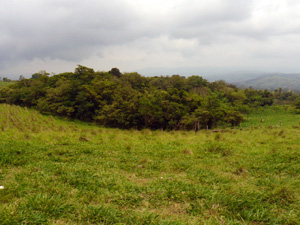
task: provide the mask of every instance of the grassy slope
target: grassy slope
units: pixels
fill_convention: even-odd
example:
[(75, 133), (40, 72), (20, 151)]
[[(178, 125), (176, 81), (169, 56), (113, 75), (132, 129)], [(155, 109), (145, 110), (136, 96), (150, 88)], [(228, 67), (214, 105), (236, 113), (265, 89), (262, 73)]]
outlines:
[(240, 126), (244, 128), (247, 127), (263, 127), (267, 128), (274, 127), (280, 127), (280, 125), (284, 128), (298, 126), (300, 125), (300, 114), (294, 114), (292, 111), (291, 107), (287, 106), (288, 105), (285, 105), (281, 106), (274, 106), (268, 107), (268, 106), (260, 108), (254, 111), (251, 115), (247, 116), (246, 117), (246, 121)]
[(15, 83), (15, 81), (7, 82), (0, 81), (0, 88), (3, 87), (9, 86)]
[(0, 105), (0, 184), (6, 187), (0, 191), (0, 224), (97, 224), (113, 224), (117, 223), (134, 224), (231, 224), (298, 224), (300, 217), (300, 171), (299, 128), (286, 125), (279, 128), (250, 128), (230, 130), (220, 133), (210, 131), (192, 132), (130, 131), (123, 131), (116, 129), (106, 129), (82, 123), (64, 121), (44, 116), (32, 111), (13, 106)]

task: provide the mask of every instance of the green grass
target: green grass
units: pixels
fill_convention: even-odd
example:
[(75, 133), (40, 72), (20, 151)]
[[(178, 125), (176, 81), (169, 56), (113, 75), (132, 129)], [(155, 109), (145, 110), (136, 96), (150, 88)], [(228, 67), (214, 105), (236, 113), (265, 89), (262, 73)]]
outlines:
[(285, 105), (283, 106), (269, 106), (258, 108), (259, 109), (253, 111), (253, 113), (247, 116), (248, 115), (245, 116), (246, 120), (246, 121), (242, 123), (241, 127), (245, 128), (246, 127), (284, 127), (286, 128), (300, 125), (300, 114), (297, 114), (293, 113), (293, 107), (291, 106)]
[(250, 127), (242, 129), (226, 129), (222, 132), (206, 131), (195, 132), (189, 131), (176, 131), (168, 132), (144, 130), (140, 131), (132, 130), (107, 129), (84, 123), (74, 122), (41, 115), (34, 111), (14, 106), (0, 105), (0, 184), (5, 187), (0, 193), (0, 224), (299, 224), (300, 218), (300, 159), (299, 140), (300, 128), (283, 123), (282, 127)]
[(0, 81), (0, 89), (2, 87), (6, 87), (11, 85), (15, 83), (15, 81), (6, 82)]

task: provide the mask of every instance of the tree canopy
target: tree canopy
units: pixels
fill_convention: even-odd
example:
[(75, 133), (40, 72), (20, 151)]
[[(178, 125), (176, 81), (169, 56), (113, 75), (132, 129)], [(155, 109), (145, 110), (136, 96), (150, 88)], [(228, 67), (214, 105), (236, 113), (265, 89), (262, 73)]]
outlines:
[(30, 79), (21, 79), (12, 86), (0, 89), (0, 102), (24, 106), (33, 107), (41, 112), (56, 115), (97, 123), (104, 126), (128, 129), (132, 128), (139, 129), (147, 128), (154, 129), (200, 129), (215, 128), (219, 126), (236, 126), (243, 121), (245, 113), (256, 106), (273, 105), (273, 95), (268, 91), (259, 91), (251, 89), (240, 89), (223, 81), (209, 82), (200, 76), (193, 75), (187, 78), (179, 75), (167, 76), (145, 77), (135, 72), (122, 74), (118, 68), (113, 68), (107, 72), (96, 72), (92, 69), (79, 65), (74, 72), (63, 73), (51, 76), (45, 71), (33, 74)]

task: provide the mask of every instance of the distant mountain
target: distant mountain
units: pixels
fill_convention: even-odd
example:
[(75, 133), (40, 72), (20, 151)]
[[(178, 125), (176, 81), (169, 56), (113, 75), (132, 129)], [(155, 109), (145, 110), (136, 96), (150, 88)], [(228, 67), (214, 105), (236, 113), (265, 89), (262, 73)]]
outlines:
[(249, 80), (250, 78), (253, 79), (255, 79), (263, 76), (265, 75), (261, 73), (247, 72), (234, 72), (228, 73), (229, 72), (221, 74), (213, 75), (205, 75), (204, 78), (211, 82), (219, 80), (223, 80), (229, 83), (236, 83), (245, 82)]
[[(251, 87), (255, 89), (265, 89), (272, 90), (276, 89), (281, 88), (286, 91), (300, 91), (300, 74), (282, 74), (279, 73), (275, 74), (265, 74), (258, 77), (246, 80), (237, 81), (233, 82), (231, 82), (239, 87)], [(231, 83), (230, 80), (225, 80), (230, 83)]]
[(273, 90), (281, 87), (285, 91), (291, 90), (293, 91), (300, 92), (300, 73), (289, 74), (287, 73), (265, 73), (261, 71), (255, 71), (239, 69), (228, 68), (202, 67), (178, 67), (170, 69), (166, 68), (149, 68), (139, 71), (143, 74), (147, 76), (162, 75), (169, 75), (178, 74), (184, 76), (199, 75), (211, 82), (218, 80), (223, 80), (228, 83), (237, 85), (238, 87), (242, 87), (246, 88), (250, 86), (255, 89), (264, 89)]
[(289, 90), (293, 91), (300, 92), (300, 74), (273, 73), (246, 72), (233, 72), (231, 73), (225, 73), (221, 75), (213, 75), (204, 77), (210, 81), (221, 80), (228, 82), (226, 83), (234, 84), (239, 87), (246, 88), (251, 87), (255, 89), (265, 89), (272, 90), (280, 88), (285, 91), (289, 91)]

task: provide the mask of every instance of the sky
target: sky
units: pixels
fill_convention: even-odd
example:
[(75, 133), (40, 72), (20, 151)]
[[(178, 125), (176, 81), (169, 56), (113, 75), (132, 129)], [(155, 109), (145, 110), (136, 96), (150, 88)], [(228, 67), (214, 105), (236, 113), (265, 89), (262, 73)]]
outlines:
[(0, 17), (0, 77), (17, 78), (21, 75), (28, 76), (41, 70), (56, 74), (74, 71), (78, 64), (92, 68), (96, 71), (107, 71), (114, 67), (119, 68), (121, 72), (138, 72), (143, 75), (170, 75), (174, 74), (187, 75), (195, 74), (204, 76), (216, 73), (227, 73), (238, 71), (300, 73), (300, 0), (294, 0), (84, 0), (1, 0)]

